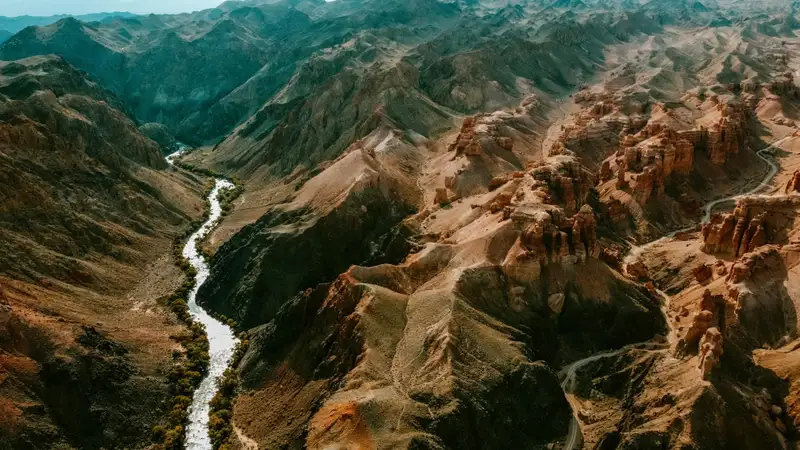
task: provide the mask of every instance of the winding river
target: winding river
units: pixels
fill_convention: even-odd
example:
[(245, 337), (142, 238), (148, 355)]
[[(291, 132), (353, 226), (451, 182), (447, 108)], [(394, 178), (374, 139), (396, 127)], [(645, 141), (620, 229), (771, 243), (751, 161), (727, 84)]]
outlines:
[[(664, 305), (662, 310), (669, 328), (669, 335), (666, 343), (653, 341), (629, 345), (617, 350), (602, 352), (574, 362), (561, 371), (563, 378), (562, 387), (573, 410), (573, 415), (563, 449), (568, 450), (573, 450), (579, 446), (583, 440), (580, 423), (576, 411), (578, 406), (573, 395), (576, 385), (577, 371), (588, 364), (604, 358), (614, 357), (632, 348), (643, 348), (653, 350), (668, 350), (671, 346), (675, 333), (668, 315), (670, 297), (662, 291), (656, 291), (664, 298)], [(774, 147), (790, 137), (786, 137), (777, 141), (758, 151), (756, 155), (768, 165), (768, 171), (758, 186), (744, 192), (731, 196), (711, 201), (705, 204), (702, 209), (703, 213), (701, 224), (710, 221), (714, 208), (719, 205), (743, 197), (757, 194), (767, 187), (779, 170), (779, 166), (768, 156)], [(674, 238), (677, 234), (693, 230), (697, 224), (672, 232), (665, 236), (640, 246), (633, 245), (624, 260), (625, 263), (634, 263), (642, 253), (654, 245), (669, 239)]]
[[(209, 195), (210, 213), (208, 220), (190, 237), (183, 250), (182, 254), (196, 270), (195, 286), (189, 294), (188, 305), (192, 318), (204, 325), (208, 336), (210, 363), (208, 373), (195, 392), (189, 411), (189, 422), (186, 429), (185, 446), (186, 450), (212, 450), (208, 427), (210, 403), (217, 391), (217, 382), (228, 366), (238, 341), (230, 327), (215, 319), (196, 303), (196, 296), (199, 289), (209, 276), (209, 268), (198, 247), (199, 243), (212, 229), (223, 212), (218, 198), (220, 191), (233, 188), (233, 183), (223, 179), (216, 179), (214, 187)], [(166, 158), (171, 165), (185, 150), (181, 149)]]

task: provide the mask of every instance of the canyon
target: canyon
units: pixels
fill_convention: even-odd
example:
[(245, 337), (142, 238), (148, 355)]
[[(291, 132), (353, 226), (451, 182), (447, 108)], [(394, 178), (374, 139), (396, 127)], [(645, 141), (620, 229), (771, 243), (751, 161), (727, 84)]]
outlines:
[[(797, 445), (800, 422), (800, 340), (797, 310), (800, 299), (800, 43), (797, 4), (780, 0), (757, 2), (672, 0), (494, 1), (238, 1), (187, 14), (63, 19), (19, 30), (0, 45), (0, 383), (0, 448), (389, 449), (792, 449)], [(208, 364), (193, 365), (198, 349)]]

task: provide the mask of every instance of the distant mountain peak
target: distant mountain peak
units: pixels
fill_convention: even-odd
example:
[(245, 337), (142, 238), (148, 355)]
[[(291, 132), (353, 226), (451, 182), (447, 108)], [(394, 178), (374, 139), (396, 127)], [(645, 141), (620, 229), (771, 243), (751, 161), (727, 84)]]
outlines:
[(582, 1), (580, 0), (557, 0), (550, 6), (553, 8), (576, 9), (585, 9), (589, 7)]

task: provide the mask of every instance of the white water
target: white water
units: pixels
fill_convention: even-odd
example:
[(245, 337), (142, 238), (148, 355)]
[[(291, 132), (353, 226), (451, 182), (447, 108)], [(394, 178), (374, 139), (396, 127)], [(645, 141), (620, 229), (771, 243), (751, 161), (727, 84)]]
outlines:
[[(189, 295), (188, 302), (189, 311), (194, 320), (204, 324), (208, 336), (210, 363), (208, 373), (195, 392), (189, 411), (189, 422), (186, 429), (185, 446), (186, 450), (211, 450), (212, 446), (208, 431), (210, 402), (218, 390), (217, 382), (229, 365), (234, 349), (238, 342), (232, 330), (226, 325), (212, 317), (196, 303), (196, 296), (199, 289), (209, 276), (209, 268), (204, 258), (199, 252), (198, 244), (213, 227), (221, 215), (222, 209), (218, 198), (220, 191), (233, 188), (233, 183), (222, 179), (216, 179), (215, 186), (208, 197), (210, 204), (210, 217), (189, 239), (183, 250), (182, 254), (196, 270), (196, 283)], [(166, 158), (170, 165), (185, 149), (181, 149)]]
[[(669, 349), (675, 338), (675, 332), (668, 315), (670, 297), (664, 291), (656, 290), (664, 299), (662, 310), (669, 328), (666, 345), (655, 342), (648, 342), (629, 345), (617, 350), (599, 353), (577, 361), (562, 370), (563, 378), (562, 387), (573, 410), (573, 415), (563, 449), (570, 450), (576, 449), (582, 441), (581, 427), (576, 412), (577, 404), (572, 395), (575, 389), (577, 371), (586, 365), (601, 359), (616, 356), (630, 349), (640, 347), (654, 347), (661, 350)], [(757, 156), (763, 160), (768, 166), (769, 170), (758, 186), (745, 192), (732, 196), (711, 201), (705, 204), (702, 209), (703, 213), (702, 224), (710, 221), (714, 207), (739, 198), (756, 194), (768, 186), (779, 169), (777, 164), (765, 155), (778, 144), (789, 138), (787, 137), (773, 143), (757, 152)], [(634, 263), (645, 250), (660, 242), (674, 238), (677, 234), (695, 229), (696, 224), (676, 231), (641, 246), (632, 245), (631, 249), (624, 259), (624, 263)]]

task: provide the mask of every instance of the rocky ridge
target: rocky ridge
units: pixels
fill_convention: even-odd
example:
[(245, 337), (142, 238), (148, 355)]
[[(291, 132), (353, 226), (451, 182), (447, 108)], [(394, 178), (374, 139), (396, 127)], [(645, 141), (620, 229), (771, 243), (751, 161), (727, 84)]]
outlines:
[(118, 109), (120, 102), (59, 57), (49, 56), (0, 63), (0, 252), (0, 433), (1, 446), (23, 449), (71, 446), (77, 448), (146, 447), (153, 426), (166, 416), (169, 394), (166, 373), (173, 362), (169, 354), (179, 346), (169, 336), (182, 334), (182, 329), (157, 299), (170, 294), (183, 279), (168, 257), (171, 239), (202, 212), (201, 181), (168, 170), (157, 144), (141, 134), (133, 121)]

